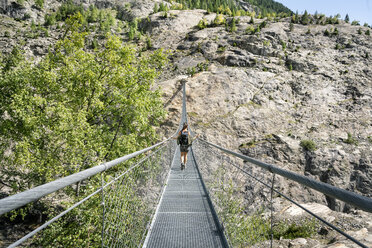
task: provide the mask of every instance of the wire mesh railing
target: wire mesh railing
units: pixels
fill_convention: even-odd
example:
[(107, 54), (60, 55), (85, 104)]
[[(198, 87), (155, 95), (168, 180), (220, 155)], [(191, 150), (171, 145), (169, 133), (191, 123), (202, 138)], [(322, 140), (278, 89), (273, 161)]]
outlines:
[[(356, 233), (351, 229), (345, 229), (348, 225), (342, 223), (343, 219), (339, 217), (344, 214), (339, 212), (335, 218), (330, 215), (331, 210), (321, 205), (299, 204), (282, 192), (288, 192), (282, 185), (288, 185), (292, 187), (297, 183), (270, 172), (258, 166), (245, 162), (240, 158), (224, 153), (219, 149), (202, 140), (199, 140), (192, 146), (204, 180), (215, 208), (224, 228), (225, 235), (228, 239), (231, 247), (274, 247), (290, 245), (296, 246), (295, 242), (307, 242), (308, 245), (312, 246), (341, 241), (352, 247), (367, 247), (365, 239), (358, 237), (361, 241), (348, 234)], [(306, 189), (306, 194), (315, 191), (299, 184), (297, 188)], [(294, 241), (295, 238), (308, 238)], [(302, 243), (296, 245), (306, 245)]]
[(141, 166), (134, 169), (120, 178), (117, 183), (110, 186), (104, 189), (105, 209), (103, 235), (103, 247), (140, 247), (144, 241), (149, 225), (159, 200), (171, 164), (171, 158), (174, 152), (175, 147), (174, 142), (170, 141), (167, 145), (162, 147), (157, 153), (153, 154), (143, 161)]
[[(31, 247), (137, 247), (141, 245), (146, 234), (148, 226), (156, 207), (171, 164), (171, 159), (175, 150), (175, 143), (172, 139), (158, 146), (154, 146), (135, 159), (130, 156), (131, 160), (125, 162), (116, 168), (114, 173), (104, 170), (97, 174), (90, 177), (79, 183), (79, 196), (60, 198), (55, 206), (50, 205), (48, 212), (49, 221), (39, 226), (34, 230), (15, 242), (6, 244), (10, 247), (16, 247), (21, 244)], [(77, 190), (74, 184), (64, 190)]]

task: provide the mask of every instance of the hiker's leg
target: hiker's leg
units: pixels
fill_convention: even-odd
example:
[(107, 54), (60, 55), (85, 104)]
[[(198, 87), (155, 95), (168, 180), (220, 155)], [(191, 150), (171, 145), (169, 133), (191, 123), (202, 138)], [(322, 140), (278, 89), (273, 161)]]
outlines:
[(181, 152), (181, 163), (184, 163), (185, 160), (184, 159), (185, 155), (184, 157), (185, 153), (186, 152)]
[(185, 152), (184, 155), (184, 162), (186, 166), (187, 158), (187, 152)]

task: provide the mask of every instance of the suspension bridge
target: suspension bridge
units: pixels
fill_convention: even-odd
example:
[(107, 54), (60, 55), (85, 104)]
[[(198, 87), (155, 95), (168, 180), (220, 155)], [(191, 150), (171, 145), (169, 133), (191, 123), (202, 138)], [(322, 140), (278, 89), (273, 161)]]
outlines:
[[(101, 187), (93, 190), (86, 196), (41, 225), (23, 237), (5, 246), (12, 247), (28, 244), (56, 222), (72, 214), (75, 209), (83, 208), (90, 201), (99, 201), (102, 213), (100, 220), (82, 224), (93, 228), (93, 232), (100, 237), (100, 241), (91, 246), (112, 247), (224, 247), (275, 247), (273, 231), (276, 215), (273, 205), (275, 195), (297, 206), (319, 222), (359, 247), (369, 247), (365, 242), (352, 236), (345, 231), (301, 205), (275, 187), (275, 177), (280, 176), (344, 202), (372, 214), (372, 199), (367, 197), (326, 184), (264, 162), (248, 157), (202, 139), (197, 139), (190, 149), (185, 170), (181, 170), (180, 151), (171, 137), (150, 147), (77, 173), (0, 200), (0, 216), (38, 200), (68, 186), (72, 186), (79, 182), (96, 179), (101, 181)], [(227, 202), (232, 199), (242, 197), (236, 192), (228, 196), (226, 184), (234, 186), (245, 185), (249, 179), (251, 184), (258, 184), (262, 186), (260, 192), (251, 193), (251, 199), (261, 199), (260, 203), (252, 206), (261, 209), (254, 212), (259, 219), (248, 219), (251, 224), (243, 231), (248, 238), (238, 245), (234, 240), (236, 226), (230, 223), (234, 216), (243, 214), (228, 210), (232, 208)], [(186, 87), (183, 83), (183, 96), (182, 113), (177, 133), (181, 128), (183, 123), (188, 122), (186, 106)], [(128, 163), (124, 170), (109, 177), (105, 176), (106, 171), (123, 163)], [(73, 241), (67, 245), (52, 241), (46, 245), (57, 247), (77, 247)], [(262, 176), (256, 176), (245, 163), (262, 169)], [(132, 163), (128, 162), (141, 156), (141, 158)], [(227, 169), (227, 164), (231, 165), (231, 169)], [(235, 177), (228, 174), (239, 175)]]

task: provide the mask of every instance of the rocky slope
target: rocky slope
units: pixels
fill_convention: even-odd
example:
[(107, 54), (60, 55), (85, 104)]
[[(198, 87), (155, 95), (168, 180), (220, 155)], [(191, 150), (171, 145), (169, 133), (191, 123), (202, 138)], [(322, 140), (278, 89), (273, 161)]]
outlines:
[[(231, 31), (232, 17), (226, 17), (227, 25), (212, 25), (217, 15), (203, 10), (170, 10), (165, 17), (164, 12), (152, 13), (153, 5), (162, 1), (86, 1), (82, 2), (85, 7), (95, 3), (98, 7), (112, 7), (118, 10), (122, 20), (130, 21), (138, 17), (146, 20), (139, 24), (141, 30), (151, 37), (153, 49), (164, 48), (172, 51), (170, 67), (157, 83), (163, 89), (165, 105), (169, 113), (162, 130), (165, 136), (171, 135), (178, 124), (181, 100), (177, 95), (181, 80), (187, 81), (188, 111), (193, 129), (205, 139), (228, 148), (327, 183), (371, 197), (372, 193), (372, 83), (372, 38), (368, 33), (369, 27), (353, 26), (347, 23), (319, 25), (290, 24), (290, 18), (271, 20), (255, 19), (253, 25), (250, 17), (237, 17), (236, 30)], [(61, 3), (47, 0), (42, 10), (30, 2), (20, 5), (13, 1), (1, 0), (0, 5), (1, 16), (0, 46), (3, 53), (9, 53), (16, 44), (23, 47), (27, 56), (36, 59), (48, 52), (48, 48), (61, 36), (56, 27), (50, 27), (48, 35), (42, 34), (35, 39), (26, 38), (31, 21), (43, 22), (45, 14), (55, 10)], [(367, 228), (367, 240), (372, 231), (371, 215), (356, 211), (350, 212), (351, 207), (317, 193), (303, 194), (304, 188), (281, 179), (280, 189), (302, 203), (314, 202), (326, 205), (331, 209), (365, 217), (358, 228)], [(196, 26), (204, 18), (208, 25), (202, 30)], [(304, 140), (310, 140), (315, 148), (304, 145)], [(118, 34), (125, 36), (125, 31)], [(284, 207), (280, 204), (278, 211)]]
[[(188, 106), (194, 129), (203, 134), (207, 139), (233, 149), (239, 149), (246, 154), (313, 177), (319, 180), (370, 196), (372, 195), (371, 175), (371, 102), (372, 90), (371, 86), (372, 72), (370, 68), (372, 47), (371, 36), (364, 34), (364, 27), (362, 34), (358, 34), (359, 27), (348, 24), (330, 25), (294, 25), (293, 31), (289, 30), (289, 21), (270, 22), (256, 35), (246, 34), (249, 18), (241, 16), (236, 32), (230, 33), (223, 27), (214, 27), (198, 30), (195, 26), (202, 17), (211, 22), (216, 15), (196, 10), (192, 11), (173, 11), (174, 18), (164, 20), (156, 15), (151, 16), (156, 29), (151, 29), (155, 47), (165, 47), (176, 51), (173, 61), (175, 71), (165, 76), (172, 79), (160, 83), (164, 88), (167, 97), (171, 95), (178, 86), (176, 74), (195, 67), (197, 72), (202, 63), (209, 64), (208, 69), (187, 78), (188, 94)], [(308, 151), (300, 146), (301, 140), (313, 140), (316, 146), (316, 151)], [(338, 29), (338, 35), (330, 37), (324, 35), (325, 30), (331, 30)], [(329, 202), (330, 208), (342, 210), (339, 205)], [(179, 102), (174, 103), (170, 112), (175, 109)], [(256, 20), (257, 26), (263, 20)], [(339, 45), (341, 49), (334, 49)]]
[[(372, 150), (371, 145), (372, 123), (371, 117), (372, 73), (370, 66), (371, 60), (371, 37), (365, 34), (367, 29), (344, 23), (336, 25), (312, 25), (306, 26), (295, 23), (291, 31), (289, 20), (282, 19), (278, 22), (270, 22), (257, 34), (247, 34), (250, 18), (241, 17), (235, 33), (228, 32), (223, 26), (211, 27), (200, 30), (195, 27), (198, 18), (205, 18), (210, 24), (215, 15), (200, 11), (178, 12), (174, 10), (172, 21), (162, 19), (155, 15), (151, 17), (157, 28), (151, 30), (157, 47), (166, 47), (176, 51), (173, 59), (174, 71), (163, 77), (170, 78), (159, 83), (165, 89), (165, 99), (170, 98), (176, 91), (184, 77), (176, 75), (188, 72), (187, 87), (189, 116), (194, 130), (208, 140), (258, 159), (330, 184), (372, 197)], [(310, 191), (285, 180), (280, 180), (280, 189), (300, 202), (317, 202), (327, 206), (334, 210), (349, 212), (350, 206), (318, 193)], [(342, 218), (349, 218), (346, 229), (352, 229), (352, 223), (359, 223), (354, 229), (361, 240), (370, 245), (372, 227), (371, 216), (360, 211)], [(178, 100), (169, 105), (170, 118), (176, 127), (181, 102)], [(292, 243), (282, 244), (297, 247), (313, 247), (317, 244), (306, 241), (307, 245), (303, 243), (297, 244)], [(304, 148), (300, 143), (309, 139), (317, 148)], [(328, 36), (326, 30), (332, 33), (337, 28), (339, 34)], [(350, 243), (345, 242), (340, 247), (353, 247)], [(263, 20), (255, 20), (257, 26)], [(254, 173), (259, 171), (255, 168), (251, 168)], [(358, 222), (355, 218), (355, 214), (360, 217)], [(204, 64), (210, 65), (205, 69)]]

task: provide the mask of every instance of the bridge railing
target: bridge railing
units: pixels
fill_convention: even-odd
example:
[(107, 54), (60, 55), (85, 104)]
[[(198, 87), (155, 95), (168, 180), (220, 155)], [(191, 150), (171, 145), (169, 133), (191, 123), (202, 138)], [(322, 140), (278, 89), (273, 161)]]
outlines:
[[(293, 200), (291, 196), (285, 194), (291, 191), (283, 187), (284, 184), (290, 187), (299, 182), (297, 188), (301, 190), (298, 195), (304, 195), (309, 194), (321, 201), (325, 199), (323, 193), (369, 212), (372, 212), (372, 199), (312, 179), (257, 160), (221, 147), (212, 143), (200, 139), (192, 146), (204, 180), (208, 188), (210, 196), (220, 219), (224, 227), (224, 231), (232, 247), (260, 247), (277, 246), (297, 237), (307, 237), (311, 236), (319, 240), (330, 242), (337, 240), (347, 239), (351, 242), (362, 247), (368, 247), (362, 237), (355, 238), (352, 231), (343, 231), (349, 225), (343, 222), (341, 218), (337, 219), (329, 215), (330, 210), (322, 205), (310, 204), (300, 204)], [(278, 239), (289, 239), (280, 241)]]
[[(16, 247), (24, 242), (28, 245), (47, 247), (77, 247), (94, 246), (111, 247), (115, 246), (126, 247), (134, 247), (140, 245), (147, 231), (148, 225), (151, 220), (166, 180), (170, 167), (175, 148), (175, 142), (169, 138), (155, 145), (111, 161), (20, 193), (0, 200), (0, 215), (8, 213), (13, 210), (43, 198), (44, 201), (48, 201), (54, 213), (47, 222), (13, 243), (7, 241), (8, 247)], [(80, 186), (80, 194), (75, 203), (66, 195), (57, 199), (64, 202), (58, 202), (53, 206), (53, 193), (66, 187), (67, 190), (75, 186), (77, 182)], [(120, 164), (121, 169), (113, 173), (109, 169)], [(66, 235), (72, 238), (67, 240)]]

